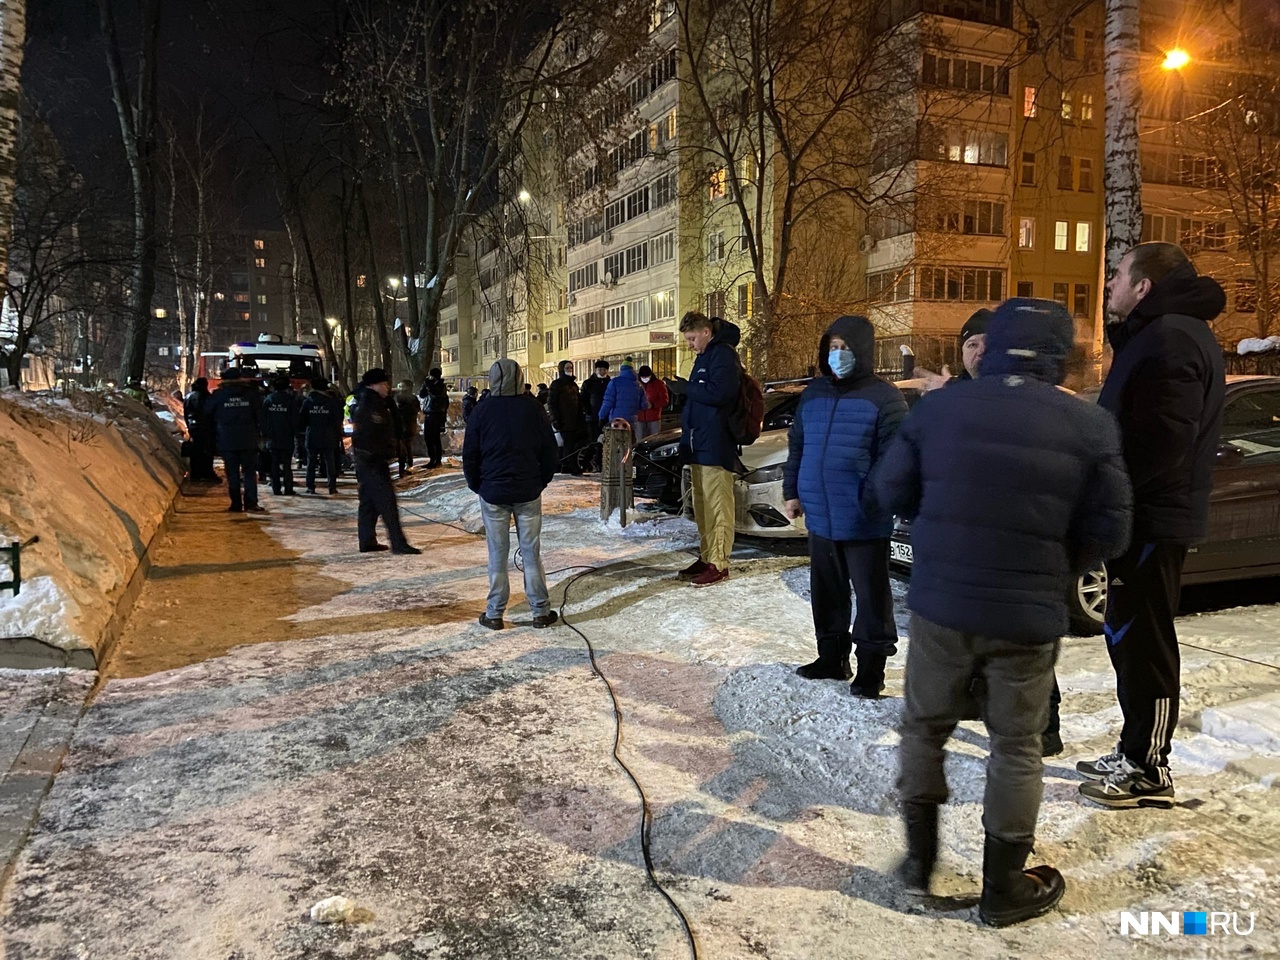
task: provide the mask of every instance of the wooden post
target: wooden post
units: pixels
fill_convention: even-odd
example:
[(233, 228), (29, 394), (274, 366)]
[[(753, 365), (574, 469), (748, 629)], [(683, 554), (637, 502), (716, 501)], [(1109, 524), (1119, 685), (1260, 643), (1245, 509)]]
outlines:
[(621, 525), (625, 527), (628, 521), (627, 512), (633, 505), (632, 459), (633, 437), (630, 427), (620, 428), (609, 426), (603, 430), (603, 445), (601, 479), (600, 520), (607, 520), (616, 507), (619, 512)]

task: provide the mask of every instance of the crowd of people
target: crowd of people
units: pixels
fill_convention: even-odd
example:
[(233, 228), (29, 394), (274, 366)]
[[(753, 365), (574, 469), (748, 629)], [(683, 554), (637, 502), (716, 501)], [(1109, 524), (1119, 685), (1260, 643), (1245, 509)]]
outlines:
[[(1061, 899), (1066, 882), (1050, 865), (1028, 867), (1042, 795), (1042, 757), (1062, 751), (1055, 663), (1067, 625), (1067, 586), (1083, 571), (1107, 561), (1106, 647), (1115, 671), (1124, 727), (1112, 753), (1077, 765), (1084, 799), (1109, 808), (1173, 806), (1168, 751), (1177, 721), (1180, 669), (1174, 620), (1185, 553), (1206, 531), (1211, 472), (1222, 419), (1224, 362), (1209, 325), (1226, 304), (1220, 285), (1199, 275), (1178, 246), (1148, 242), (1128, 251), (1107, 287), (1113, 360), (1096, 406), (1059, 390), (1074, 343), (1073, 317), (1055, 301), (1015, 298), (971, 316), (960, 331), (960, 375), (926, 375), (928, 391), (909, 413), (902, 391), (874, 371), (875, 330), (864, 316), (836, 318), (818, 342), (817, 370), (801, 396), (790, 431), (783, 486), (787, 515), (806, 518), (816, 659), (795, 670), (804, 679), (850, 681), (854, 696), (877, 698), (899, 641), (889, 577), (889, 546), (895, 518), (910, 522), (914, 557), (898, 783), (908, 849), (897, 875), (910, 890), (927, 893), (938, 854), (938, 809), (948, 799), (943, 748), (960, 720), (982, 718), (990, 738), (983, 825), (986, 835), (980, 917), (998, 927), (1044, 914)], [(604, 359), (580, 386), (568, 360), (535, 395), (514, 360), (494, 362), (484, 395), (464, 395), (463, 475), (479, 499), (488, 548), (489, 594), (479, 624), (501, 630), (509, 600), (510, 526), (515, 525), (533, 627), (555, 624), (540, 554), (543, 492), (557, 472), (583, 473), (578, 454), (604, 426), (630, 427), (641, 440), (658, 429), (674, 387), (626, 359), (615, 377)], [(302, 398), (282, 379), (266, 394), (230, 369), (212, 396), (200, 380), (187, 399), (192, 479), (213, 480), (213, 452), (224, 458), (232, 510), (261, 511), (255, 481), (259, 439), (264, 440), (273, 492), (293, 494), (292, 456), (305, 450), (307, 490), (314, 493), (318, 469), (334, 491), (342, 436), (342, 398), (321, 380)], [(730, 575), (745, 379), (736, 324), (690, 311), (678, 326), (694, 357), (689, 379), (679, 381), (682, 462), (689, 464), (700, 555), (676, 575), (700, 588), (724, 582)], [(449, 393), (437, 368), (416, 393), (403, 381), (393, 395), (385, 370), (365, 373), (351, 403), (360, 550), (418, 553), (401, 530), (389, 463), (406, 470), (420, 412), (431, 466), (439, 464)], [(380, 518), (390, 543), (375, 538)]]

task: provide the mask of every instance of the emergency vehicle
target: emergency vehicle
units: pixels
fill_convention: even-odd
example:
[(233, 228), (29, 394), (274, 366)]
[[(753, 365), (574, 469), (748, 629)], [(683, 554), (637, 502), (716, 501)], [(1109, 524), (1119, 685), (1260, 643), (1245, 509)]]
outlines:
[(243, 371), (242, 375), (256, 378), (268, 384), (279, 375), (287, 375), (295, 389), (299, 389), (306, 383), (323, 376), (321, 350), (316, 344), (286, 343), (279, 335), (262, 333), (256, 342), (250, 341), (231, 344), (226, 352), (207, 352), (201, 354), (197, 366), (197, 375), (207, 378), (211, 390), (216, 388), (226, 368), (235, 367)]

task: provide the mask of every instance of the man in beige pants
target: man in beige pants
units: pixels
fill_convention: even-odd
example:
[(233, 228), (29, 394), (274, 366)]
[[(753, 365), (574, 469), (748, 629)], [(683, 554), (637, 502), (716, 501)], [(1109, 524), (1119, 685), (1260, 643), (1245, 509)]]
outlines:
[(680, 332), (696, 355), (686, 391), (686, 402), (682, 412), (681, 461), (690, 464), (695, 513), (700, 536), (700, 555), (697, 561), (679, 573), (681, 579), (690, 580), (695, 587), (705, 587), (728, 579), (728, 562), (734, 539), (734, 470), (738, 463), (739, 449), (729, 425), (729, 417), (739, 403), (741, 367), (736, 351), (741, 331), (734, 323), (689, 311), (680, 322)]

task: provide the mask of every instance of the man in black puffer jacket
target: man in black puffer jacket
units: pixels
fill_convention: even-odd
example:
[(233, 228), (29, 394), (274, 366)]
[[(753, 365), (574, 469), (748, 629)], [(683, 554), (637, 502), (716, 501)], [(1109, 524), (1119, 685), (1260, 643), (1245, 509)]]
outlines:
[(1219, 283), (1198, 275), (1179, 246), (1147, 242), (1126, 253), (1108, 287), (1110, 312), (1124, 319), (1106, 328), (1115, 355), (1098, 403), (1119, 419), (1125, 462), (1134, 487), (1133, 541), (1126, 552), (1108, 565), (1108, 598), (1104, 631), (1117, 680), (1117, 691), (1124, 721), (1116, 751), (1095, 761), (1078, 763), (1077, 770), (1094, 782), (1081, 784), (1080, 795), (1108, 807), (1172, 806), (1175, 796), (1167, 765), (1172, 735), (1178, 720), (1180, 661), (1174, 621), (1179, 599), (1181, 571), (1189, 546), (1206, 535), (1213, 467), (1222, 424), (1225, 384), (1222, 351), (1208, 325), (1224, 309), (1226, 297)]
[(386, 551), (389, 547), (376, 541), (376, 519), (382, 518), (390, 543), (390, 550), (397, 554), (420, 554), (421, 550), (408, 544), (401, 526), (389, 464), (397, 455), (396, 418), (387, 399), (390, 392), (389, 378), (384, 370), (375, 367), (364, 374), (355, 392), (351, 412), (353, 431), (352, 447), (359, 495), (357, 519), (359, 552)]
[(906, 672), (899, 783), (908, 840), (908, 857), (899, 875), (915, 890), (927, 890), (937, 852), (937, 808), (949, 796), (943, 769), (945, 744), (965, 708), (970, 680), (980, 674), (987, 688), (984, 716), (991, 743), (983, 821), (986, 832), (980, 917), (998, 927), (1043, 914), (1059, 901), (1065, 887), (1061, 876), (1049, 866), (1023, 870), (1033, 842), (1042, 791), (1041, 733), (1046, 723), (1059, 637), (1068, 629), (1066, 594), (1072, 578), (1095, 562), (1118, 555), (1129, 541), (1131, 493), (1121, 460), (1119, 431), (1111, 414), (1057, 389), (1073, 339), (1073, 321), (1064, 309), (1052, 301), (1015, 299), (1000, 305), (990, 323), (980, 376), (920, 400), (872, 475), (873, 492), (882, 505), (911, 521), (915, 559), (907, 603), (912, 611)]

